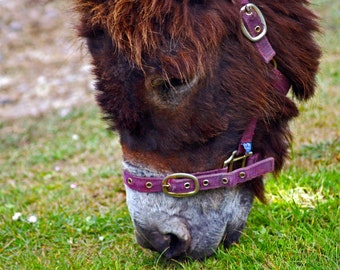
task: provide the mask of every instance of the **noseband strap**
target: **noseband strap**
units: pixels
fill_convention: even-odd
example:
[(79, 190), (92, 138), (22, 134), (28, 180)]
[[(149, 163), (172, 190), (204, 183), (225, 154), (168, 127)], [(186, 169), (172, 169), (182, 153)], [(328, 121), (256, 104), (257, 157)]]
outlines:
[(126, 170), (124, 172), (124, 183), (130, 188), (137, 191), (150, 193), (159, 192), (163, 192), (168, 195), (175, 197), (186, 197), (194, 195), (200, 191), (222, 188), (232, 188), (240, 184), (261, 176), (274, 170), (274, 158), (268, 158), (257, 162), (258, 156), (254, 155), (248, 159), (247, 167), (240, 168), (230, 172), (228, 172), (228, 167), (204, 172), (192, 173), (194, 174), (178, 173), (173, 174), (163, 177), (139, 177), (132, 174)]
[[(274, 171), (274, 158), (270, 157), (262, 160), (259, 154), (253, 154), (252, 149), (252, 142), (256, 127), (257, 117), (254, 117), (246, 128), (243, 134), (238, 147), (225, 162), (224, 168), (203, 172), (189, 174), (185, 173), (177, 173), (162, 177), (143, 177), (134, 175), (127, 170), (124, 170), (124, 183), (131, 189), (141, 192), (162, 192), (170, 196), (177, 197), (185, 197), (194, 195), (203, 190), (208, 190), (220, 188), (232, 188), (238, 185), (262, 176), (267, 173)], [(255, 5), (246, 0), (237, 0), (241, 6), (240, 10), (241, 18), (241, 28), (244, 35), (254, 44), (265, 63), (269, 64), (272, 61), (274, 65), (271, 70), (269, 77), (271, 84), (277, 91), (283, 95), (287, 94), (291, 85), (289, 81), (277, 68), (274, 60), (275, 52), (266, 36), (267, 30), (267, 25), (264, 17), (260, 9)], [(233, 163), (241, 160), (242, 165), (233, 171)]]

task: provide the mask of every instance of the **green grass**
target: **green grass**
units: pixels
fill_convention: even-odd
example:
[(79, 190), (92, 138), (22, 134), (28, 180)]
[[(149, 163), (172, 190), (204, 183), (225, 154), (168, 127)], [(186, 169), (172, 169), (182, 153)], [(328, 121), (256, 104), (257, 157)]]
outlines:
[[(303, 115), (292, 124), (296, 140), (292, 146), (292, 159), (278, 178), (267, 177), (266, 187), (269, 204), (265, 205), (256, 202), (251, 213), (240, 243), (227, 250), (221, 248), (216, 251), (216, 255), (203, 261), (165, 261), (157, 254), (140, 248), (135, 242), (132, 225), (125, 203), (124, 187), (121, 178), (121, 156), (118, 139), (115, 135), (108, 132), (95, 105), (75, 109), (65, 117), (52, 113), (39, 118), (24, 118), (16, 120), (0, 120), (0, 269), (340, 269), (340, 227), (339, 204), (340, 178), (340, 147), (339, 96), (340, 80), (339, 67), (340, 19), (338, 15), (340, 3), (336, 1), (313, 1), (323, 18), (324, 33), (319, 39), (325, 51), (320, 71), (318, 93), (315, 100), (300, 106)], [(12, 216), (18, 212), (23, 213), (19, 220), (12, 220)], [(38, 222), (29, 223), (28, 219), (32, 215), (37, 216)]]
[[(215, 256), (204, 261), (166, 262), (156, 254), (142, 249), (135, 243), (132, 226), (124, 200), (124, 189), (120, 173), (120, 153), (116, 137), (108, 132), (101, 121), (97, 108), (76, 109), (66, 118), (51, 114), (39, 119), (23, 119), (2, 123), (0, 133), (2, 143), (0, 147), (2, 167), (0, 174), (2, 185), (0, 192), (0, 268), (11, 269), (155, 269), (163, 268), (172, 269), (221, 269), (227, 266), (232, 269), (336, 269), (339, 262), (339, 169), (336, 156), (340, 149), (339, 141), (321, 143), (317, 145), (304, 145), (296, 149), (295, 160), (307, 160), (316, 166), (305, 168), (296, 168), (293, 162), (277, 179), (269, 178), (266, 184), (268, 192), (269, 205), (255, 204), (240, 244), (233, 246), (230, 250), (219, 249)], [(35, 215), (39, 218), (35, 224), (27, 221), (29, 215)], [(11, 218), (17, 211), (23, 214), (17, 222)]]

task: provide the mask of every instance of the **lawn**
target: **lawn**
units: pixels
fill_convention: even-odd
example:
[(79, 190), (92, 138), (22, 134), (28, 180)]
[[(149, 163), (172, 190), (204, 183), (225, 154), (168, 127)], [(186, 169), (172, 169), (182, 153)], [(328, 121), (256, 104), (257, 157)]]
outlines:
[(340, 29), (340, 1), (322, 0), (313, 0), (313, 7), (322, 18), (322, 32), (318, 37), (324, 53), (318, 78), (318, 93), (309, 103), (299, 105), (302, 115), (291, 124), (295, 140), (291, 147), (291, 159), (277, 179), (267, 176), (266, 184), (268, 206), (256, 201), (239, 244), (227, 250), (220, 248), (213, 257), (200, 261), (166, 261), (157, 254), (140, 248), (135, 242), (132, 225), (125, 202), (124, 186), (121, 177), (121, 156), (118, 137), (107, 130), (98, 110), (94, 103), (76, 107), (66, 113), (60, 109), (37, 117), (21, 117), (13, 120), (0, 118), (0, 269), (340, 269), (340, 220), (339, 209), (340, 173), (340, 73)]

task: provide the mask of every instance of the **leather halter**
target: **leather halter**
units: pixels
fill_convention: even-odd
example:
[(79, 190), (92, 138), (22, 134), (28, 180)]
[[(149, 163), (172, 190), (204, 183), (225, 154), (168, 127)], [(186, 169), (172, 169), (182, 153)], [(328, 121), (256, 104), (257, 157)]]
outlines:
[[(274, 158), (271, 157), (261, 160), (260, 154), (253, 154), (252, 149), (252, 141), (256, 126), (257, 118), (253, 118), (244, 132), (238, 147), (224, 163), (224, 168), (191, 174), (185, 173), (176, 173), (168, 175), (164, 177), (143, 177), (135, 175), (124, 169), (124, 183), (131, 189), (141, 192), (162, 192), (170, 196), (177, 197), (185, 197), (195, 195), (200, 191), (221, 188), (232, 188), (239, 184), (252, 180), (274, 170)], [(255, 46), (267, 65), (270, 61), (274, 61), (275, 52), (268, 40), (266, 36), (267, 28), (265, 19), (260, 9), (255, 5), (246, 0), (238, 0), (241, 5), (240, 13), (241, 13), (241, 28), (243, 33)], [(281, 93), (285, 95), (288, 93), (290, 86), (290, 81), (274, 66), (271, 71), (270, 78), (271, 84)], [(241, 162), (241, 167), (233, 171), (233, 166), (234, 162)]]

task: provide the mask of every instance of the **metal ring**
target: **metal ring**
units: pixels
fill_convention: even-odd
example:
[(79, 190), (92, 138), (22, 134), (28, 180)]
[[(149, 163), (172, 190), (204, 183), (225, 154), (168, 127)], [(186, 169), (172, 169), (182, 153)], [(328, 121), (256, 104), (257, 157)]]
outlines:
[(246, 178), (246, 172), (243, 171), (239, 173), (239, 177), (242, 179)]
[[(255, 36), (252, 36), (249, 32), (244, 23), (243, 18), (241, 21), (241, 29), (243, 33), (250, 41), (255, 42), (259, 41), (260, 40), (266, 35), (267, 31), (267, 26), (266, 21), (260, 9), (255, 5), (251, 3), (249, 3), (245, 5), (240, 9), (241, 14), (243, 13), (247, 15), (248, 16), (252, 15), (253, 13), (257, 14), (263, 27), (262, 27), (259, 25), (255, 26), (255, 28), (260, 27), (262, 30), (262, 31), (259, 35)], [(256, 29), (253, 30), (257, 33)], [(248, 12), (251, 11), (250, 13)]]
[(187, 183), (184, 183), (184, 188), (186, 189), (190, 189), (190, 185), (191, 186), (189, 182), (185, 182)]
[(261, 26), (257, 25), (254, 29), (256, 33), (260, 33), (262, 29)]
[(208, 186), (210, 181), (208, 179), (204, 179), (206, 180), (203, 180), (203, 186)]
[(146, 188), (150, 189), (154, 186), (153, 185), (151, 182), (146, 182)]
[[(192, 196), (198, 193), (200, 188), (199, 182), (196, 176), (192, 175), (193, 174), (181, 173), (175, 173), (167, 176), (162, 180), (162, 189), (165, 194), (170, 196), (177, 197), (185, 197)], [(186, 179), (191, 180), (191, 184), (190, 182), (186, 182), (184, 185), (188, 183), (190, 188), (192, 182), (194, 190), (182, 193), (180, 193), (169, 191), (170, 185), (169, 180), (171, 179), (173, 180), (178, 179)]]
[(222, 181), (222, 183), (226, 185), (227, 183), (228, 185), (229, 179), (227, 178), (223, 178)]

